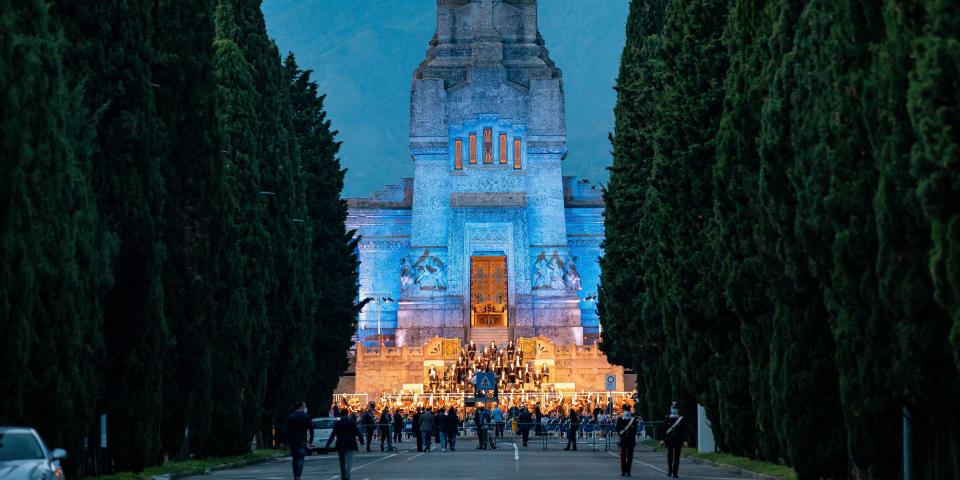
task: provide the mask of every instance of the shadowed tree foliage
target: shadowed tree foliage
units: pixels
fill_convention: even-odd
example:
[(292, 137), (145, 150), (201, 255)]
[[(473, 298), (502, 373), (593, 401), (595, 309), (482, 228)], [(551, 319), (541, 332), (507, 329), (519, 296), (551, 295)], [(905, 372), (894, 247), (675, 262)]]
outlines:
[(326, 403), (344, 367), (357, 311), (357, 263), (351, 233), (344, 230), (346, 207), (340, 197), (344, 174), (336, 158), (338, 147), (315, 85), (290, 59), (285, 67), (267, 34), (257, 0), (222, 0), (134, 2), (0, 2), (0, 95), (2, 219), (0, 226), (0, 329), (2, 333), (0, 423), (35, 425), (51, 445), (69, 448), (68, 475), (90, 474), (98, 432), (98, 414), (108, 414), (109, 458), (97, 468), (140, 471), (168, 456), (239, 454), (249, 450), (253, 436), (288, 414), (295, 400), (310, 399), (317, 410)]
[[(958, 399), (956, 253), (958, 188), (957, 39), (960, 8), (952, 2), (792, 1), (670, 2), (660, 31), (630, 27), (662, 2), (632, 1), (618, 87), (613, 169), (606, 193), (607, 211), (600, 314), (607, 335), (602, 346), (612, 359), (636, 369), (641, 400), (691, 392), (705, 406), (721, 450), (792, 464), (800, 478), (888, 478), (900, 470), (900, 410), (905, 406), (913, 421), (913, 475), (920, 478), (955, 478), (960, 467), (955, 408), (946, 406)], [(660, 43), (656, 49), (643, 49), (653, 39)]]
[(104, 360), (102, 318), (104, 294), (111, 284), (109, 260), (116, 248), (112, 236), (102, 230), (91, 182), (91, 154), (94, 117), (83, 101), (83, 88), (67, 81), (62, 64), (64, 49), (59, 30), (44, 0), (0, 3), (0, 113), (0, 329), (0, 424), (25, 424), (35, 427), (51, 447), (63, 447), (78, 453), (94, 422)]
[(598, 311), (608, 333), (602, 340), (601, 347), (614, 362), (631, 366), (637, 370), (641, 397), (640, 412), (646, 419), (660, 414), (674, 396), (662, 358), (665, 346), (660, 315), (654, 302), (652, 288), (652, 272), (655, 244), (648, 242), (637, 242), (637, 238), (649, 238), (654, 192), (650, 190), (649, 177), (653, 159), (653, 135), (655, 125), (649, 120), (659, 93), (659, 65), (653, 54), (659, 47), (667, 1), (631, 2), (627, 25), (627, 38), (616, 87), (618, 99), (615, 115), (615, 133), (610, 137), (614, 148), (610, 182), (603, 193), (607, 207), (604, 217), (606, 236), (604, 246), (605, 254), (601, 259), (601, 285), (599, 293)]

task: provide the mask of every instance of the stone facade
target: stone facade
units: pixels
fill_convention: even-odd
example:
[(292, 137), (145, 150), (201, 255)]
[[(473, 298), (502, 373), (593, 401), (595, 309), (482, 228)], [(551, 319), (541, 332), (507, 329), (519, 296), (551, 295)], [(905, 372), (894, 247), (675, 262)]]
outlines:
[(476, 256), (500, 256), (506, 259), (507, 289), (497, 299), (507, 312), (507, 322), (498, 339), (543, 336), (565, 346), (594, 342), (599, 331), (595, 305), (603, 231), (601, 190), (584, 180), (562, 176), (561, 163), (566, 154), (566, 130), (561, 72), (551, 60), (537, 28), (536, 0), (437, 0), (437, 30), (411, 83), (409, 145), (415, 176), (364, 199), (349, 199), (348, 227), (360, 237), (360, 298), (374, 298), (359, 315), (357, 333), (361, 344), (420, 347), (435, 337), (470, 339), (478, 332), (471, 320), (477, 296), (471, 289), (471, 260)]
[[(386, 394), (401, 393), (422, 393), (428, 370), (433, 367), (442, 375), (460, 353), (459, 339), (434, 338), (421, 347), (358, 347), (357, 373), (352, 393), (366, 393), (372, 400)], [(517, 345), (525, 346), (525, 355), (536, 366), (547, 365), (551, 375), (550, 385), (554, 391), (569, 392), (601, 392), (605, 390), (605, 379), (607, 375), (615, 375), (617, 384), (615, 390), (622, 391), (634, 388), (634, 385), (625, 385), (624, 368), (610, 365), (605, 356), (596, 345), (556, 344), (546, 337), (522, 338), (517, 339)], [(527, 392), (533, 391), (532, 385), (527, 385)]]

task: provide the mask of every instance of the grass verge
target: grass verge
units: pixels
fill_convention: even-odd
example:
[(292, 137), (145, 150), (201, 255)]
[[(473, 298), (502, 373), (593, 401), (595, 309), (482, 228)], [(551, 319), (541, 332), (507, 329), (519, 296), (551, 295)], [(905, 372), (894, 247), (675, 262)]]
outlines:
[(95, 477), (89, 477), (90, 480), (148, 480), (155, 476), (169, 475), (173, 479), (196, 475), (202, 475), (217, 470), (237, 468), (266, 461), (286, 455), (285, 451), (280, 450), (264, 449), (237, 456), (196, 459), (181, 461), (169, 461), (160, 466), (150, 467), (137, 474), (127, 472)]
[(769, 477), (788, 480), (796, 480), (796, 473), (791, 467), (722, 453), (699, 453), (696, 449), (690, 448), (684, 448), (682, 452), (685, 456), (711, 461), (717, 464), (734, 466), (756, 474), (761, 474)]

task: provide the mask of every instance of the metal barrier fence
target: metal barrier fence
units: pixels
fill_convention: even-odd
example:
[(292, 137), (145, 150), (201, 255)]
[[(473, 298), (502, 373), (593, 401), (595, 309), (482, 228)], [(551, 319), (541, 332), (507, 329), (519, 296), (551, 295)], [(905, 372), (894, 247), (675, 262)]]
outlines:
[[(593, 421), (581, 422), (575, 432), (576, 446), (570, 440), (570, 425), (568, 421), (545, 417), (543, 422), (520, 423), (510, 418), (499, 427), (494, 423), (489, 424), (484, 436), (486, 445), (511, 444), (522, 445), (523, 430), (527, 429), (528, 446), (538, 447), (542, 450), (562, 449), (569, 445), (579, 450), (588, 449), (592, 451), (612, 452), (618, 450), (619, 435), (616, 428), (616, 421), (597, 422)], [(411, 423), (407, 420), (400, 432), (400, 441), (396, 440), (396, 430), (393, 424), (357, 425), (366, 440), (369, 431), (372, 448), (379, 445), (398, 447), (398, 444), (416, 444), (417, 440)], [(463, 447), (469, 446), (473, 448), (479, 445), (479, 435), (471, 417), (465, 422), (460, 422), (457, 435), (457, 442)], [(640, 421), (637, 430), (637, 444), (651, 440), (655, 451), (662, 421), (646, 422)], [(431, 443), (435, 448), (441, 445), (440, 431), (434, 430)], [(312, 448), (322, 448), (327, 439), (316, 436)], [(383, 434), (386, 429), (389, 441)]]

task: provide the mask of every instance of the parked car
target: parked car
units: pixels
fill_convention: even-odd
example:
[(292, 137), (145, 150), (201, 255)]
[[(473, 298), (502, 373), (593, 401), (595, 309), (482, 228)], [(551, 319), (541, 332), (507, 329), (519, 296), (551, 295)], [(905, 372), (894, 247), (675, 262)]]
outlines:
[(0, 480), (63, 480), (65, 476), (60, 463), (67, 455), (66, 451), (58, 448), (50, 451), (37, 432), (31, 428), (9, 427), (0, 427)]
[(332, 433), (334, 423), (340, 418), (336, 417), (323, 417), (312, 419), (313, 435), (314, 441), (308, 446), (308, 453), (319, 452), (326, 453), (326, 442)]

